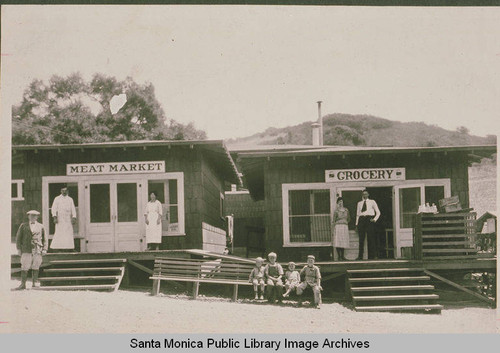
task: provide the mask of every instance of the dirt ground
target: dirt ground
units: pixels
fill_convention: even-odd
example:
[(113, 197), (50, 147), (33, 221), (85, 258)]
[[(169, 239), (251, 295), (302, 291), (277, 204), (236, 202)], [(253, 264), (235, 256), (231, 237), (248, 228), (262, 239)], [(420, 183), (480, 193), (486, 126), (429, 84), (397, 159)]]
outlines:
[[(120, 290), (116, 292), (62, 291), (45, 291), (27, 290), (17, 292), (10, 292), (0, 303), (0, 333), (201, 333), (491, 333), (500, 332), (496, 327), (500, 322), (494, 309), (477, 308), (445, 309), (440, 315), (428, 314), (362, 313), (353, 311), (337, 303), (323, 304), (320, 310), (307, 307), (280, 306), (254, 303), (244, 298), (235, 304), (224, 298), (202, 297), (195, 301), (183, 295), (161, 295), (153, 298), (146, 290)], [(15, 288), (19, 282), (12, 279), (10, 287)]]

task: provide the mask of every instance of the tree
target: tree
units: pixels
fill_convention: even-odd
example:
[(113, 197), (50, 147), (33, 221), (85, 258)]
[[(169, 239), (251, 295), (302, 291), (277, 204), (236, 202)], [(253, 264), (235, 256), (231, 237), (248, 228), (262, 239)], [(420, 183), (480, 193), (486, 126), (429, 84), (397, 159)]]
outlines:
[[(185, 125), (171, 119), (167, 119), (162, 107), (155, 96), (154, 86), (150, 83), (141, 85), (128, 78), (121, 82), (115, 78), (96, 73), (90, 82), (86, 82), (78, 72), (67, 77), (52, 76), (47, 85), (42, 80), (33, 80), (25, 91), (21, 103), (12, 108), (13, 124), (12, 144), (59, 144), (114, 141), (135, 140), (169, 140), (206, 139), (206, 132), (196, 129), (193, 123)], [(111, 113), (110, 104), (112, 98), (125, 93), (126, 101), (116, 114)]]

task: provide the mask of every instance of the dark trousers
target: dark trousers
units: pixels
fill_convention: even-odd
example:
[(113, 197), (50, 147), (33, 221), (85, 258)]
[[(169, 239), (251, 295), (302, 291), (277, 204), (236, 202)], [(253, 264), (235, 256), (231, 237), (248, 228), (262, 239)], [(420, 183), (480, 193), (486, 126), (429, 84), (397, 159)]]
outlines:
[(368, 259), (374, 259), (378, 254), (377, 240), (375, 236), (375, 224), (370, 221), (373, 217), (367, 216), (360, 216), (358, 222), (359, 247), (358, 258), (363, 259), (365, 237), (367, 239), (368, 245)]

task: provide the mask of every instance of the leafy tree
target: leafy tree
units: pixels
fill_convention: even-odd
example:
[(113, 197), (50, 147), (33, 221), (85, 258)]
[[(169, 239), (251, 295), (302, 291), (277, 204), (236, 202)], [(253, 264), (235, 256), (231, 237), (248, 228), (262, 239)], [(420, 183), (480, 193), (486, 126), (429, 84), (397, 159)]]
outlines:
[[(47, 84), (40, 80), (33, 80), (25, 91), (21, 103), (12, 108), (13, 124), (12, 144), (57, 144), (134, 140), (163, 140), (206, 139), (206, 132), (196, 129), (192, 123), (185, 125), (167, 118), (155, 95), (154, 86), (150, 83), (141, 85), (128, 78), (121, 82), (115, 78), (96, 73), (90, 82), (86, 82), (78, 72), (67, 77), (52, 76)], [(111, 113), (110, 102), (113, 97), (121, 94), (126, 94), (126, 101), (116, 114)]]

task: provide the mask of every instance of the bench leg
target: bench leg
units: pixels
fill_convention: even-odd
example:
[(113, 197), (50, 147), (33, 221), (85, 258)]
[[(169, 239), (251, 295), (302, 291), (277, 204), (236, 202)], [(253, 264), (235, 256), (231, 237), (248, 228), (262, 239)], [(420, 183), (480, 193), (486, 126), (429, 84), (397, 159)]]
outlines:
[(156, 279), (154, 280), (153, 281), (152, 295), (154, 296), (157, 296), (159, 294), (160, 288), (160, 280)]
[(195, 299), (196, 300), (198, 295), (199, 289), (199, 282), (193, 282), (193, 299)]
[(238, 293), (238, 284), (235, 284), (233, 290), (233, 295), (232, 300), (234, 303), (237, 299)]

